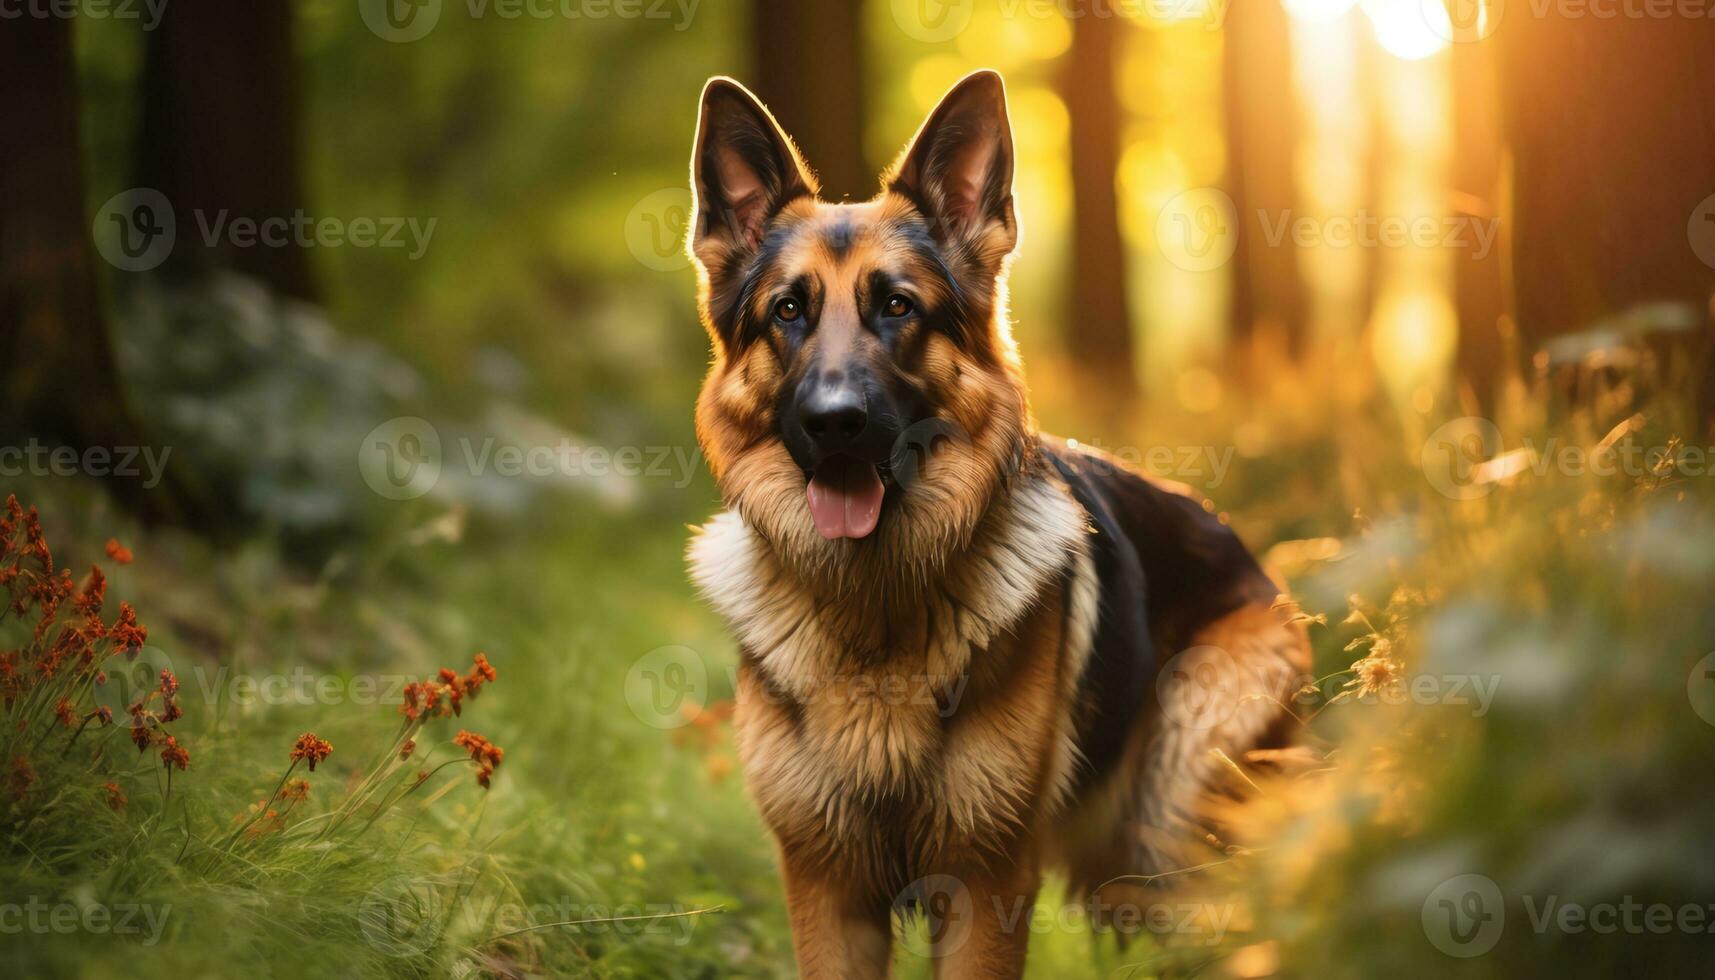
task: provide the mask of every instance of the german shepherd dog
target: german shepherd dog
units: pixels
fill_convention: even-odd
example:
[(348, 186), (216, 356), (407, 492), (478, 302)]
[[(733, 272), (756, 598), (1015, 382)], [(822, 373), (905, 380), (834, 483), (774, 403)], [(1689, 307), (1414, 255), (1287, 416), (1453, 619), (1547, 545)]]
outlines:
[(1116, 908), (1113, 878), (1173, 871), (1202, 834), (1195, 819), (1233, 759), (1283, 736), (1288, 699), (1309, 664), (1305, 635), (1275, 603), (1280, 592), (1233, 533), (1192, 496), (1036, 431), (1006, 311), (1006, 271), (1019, 235), (1011, 191), (1014, 153), (1002, 78), (984, 70), (950, 90), (864, 204), (822, 203), (814, 176), (768, 110), (738, 82), (715, 77), (703, 91), (691, 168), (696, 205), (689, 243), (699, 274), (699, 307), (714, 353), (695, 411), (698, 435), (727, 508), (697, 533), (688, 550), (693, 580), (735, 633), (740, 654), (734, 723), (749, 790), (777, 843), (798, 967), (807, 978), (885, 977), (890, 967), (893, 914), (927, 913), (937, 976), (1018, 977), (1023, 969), (1031, 908), (1044, 868), (1062, 868), (1074, 893)]

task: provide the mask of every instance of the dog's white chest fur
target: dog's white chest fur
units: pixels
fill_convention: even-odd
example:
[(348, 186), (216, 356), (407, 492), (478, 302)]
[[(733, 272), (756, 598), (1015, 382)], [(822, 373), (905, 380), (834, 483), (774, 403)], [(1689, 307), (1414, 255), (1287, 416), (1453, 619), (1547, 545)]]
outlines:
[[(915, 588), (895, 590), (891, 599), (856, 588), (846, 597), (820, 594), (790, 574), (766, 541), (734, 511), (723, 512), (702, 529), (689, 551), (692, 576), (704, 596), (725, 617), (748, 656), (738, 692), (740, 747), (753, 791), (771, 824), (775, 814), (820, 814), (821, 832), (847, 840), (865, 835), (876, 798), (904, 796), (931, 800), (935, 819), (962, 836), (985, 834), (984, 821), (1035, 809), (1043, 796), (1057, 806), (1076, 761), (1070, 722), (1063, 712), (1088, 652), (1096, 618), (1096, 585), (1085, 542), (1088, 518), (1063, 487), (1038, 477), (1020, 482), (995, 505), (967, 548)], [(1047, 624), (1036, 623), (1045, 596), (1059, 596), (1059, 615)], [(1012, 672), (1041, 673), (1022, 695)], [(1019, 652), (1051, 643), (1053, 651)]]

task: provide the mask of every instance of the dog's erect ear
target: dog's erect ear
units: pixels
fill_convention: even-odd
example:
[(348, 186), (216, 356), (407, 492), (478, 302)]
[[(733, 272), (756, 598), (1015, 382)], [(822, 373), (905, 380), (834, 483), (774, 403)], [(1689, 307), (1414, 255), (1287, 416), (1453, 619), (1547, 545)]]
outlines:
[(691, 169), (696, 218), (691, 244), (694, 252), (705, 260), (705, 246), (717, 244), (724, 248), (752, 249), (759, 243), (765, 223), (781, 206), (798, 197), (817, 193), (816, 182), (791, 142), (766, 108), (742, 85), (728, 77), (710, 78), (703, 91)]
[(887, 188), (913, 198), (930, 218), (936, 238), (950, 242), (969, 241), (994, 231), (1008, 253), (1016, 245), (1017, 229), (1012, 200), (1013, 146), (1002, 77), (996, 72), (984, 69), (968, 76), (953, 87), (926, 120), (885, 181)]

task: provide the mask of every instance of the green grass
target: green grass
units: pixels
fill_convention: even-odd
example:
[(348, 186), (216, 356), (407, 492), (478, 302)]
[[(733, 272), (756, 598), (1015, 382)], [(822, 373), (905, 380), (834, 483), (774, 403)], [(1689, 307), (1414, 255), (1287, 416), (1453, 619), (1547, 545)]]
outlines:
[[(42, 508), (61, 561), (81, 568), (111, 534), (136, 549), (136, 564), (111, 571), (110, 597), (130, 599), (181, 679), (186, 716), (174, 726), (194, 757), (163, 810), (161, 768), (118, 737), (93, 774), (86, 760), (43, 765), (32, 793), (4, 809), (0, 905), (147, 906), (163, 916), (157, 940), (74, 928), (7, 935), (0, 952), (7, 975), (225, 976), (250, 972), (393, 977), (524, 973), (606, 977), (792, 976), (790, 942), (768, 840), (744, 796), (725, 725), (656, 728), (634, 668), (655, 650), (682, 646), (707, 670), (707, 701), (729, 696), (733, 645), (684, 581), (684, 526), (714, 508), (706, 479), (685, 492), (653, 491), (624, 512), (581, 498), (554, 498), (513, 521), (472, 518), (456, 540), (410, 532), (441, 516), (429, 505), (403, 504), (313, 569), (287, 563), (262, 541), (218, 550), (184, 532), (138, 530), (91, 486), (54, 480), (8, 487)], [(1445, 498), (1425, 478), (1417, 456), (1429, 426), (1368, 405), (1334, 425), (1339, 397), (1317, 418), (1242, 408), (1274, 420), (1270, 444), (1212, 492), (1258, 551), (1286, 538), (1338, 538), (1333, 548), (1276, 551), (1314, 625), (1318, 672), (1336, 692), (1373, 626), (1411, 677), (1485, 677), (1499, 683), (1486, 712), (1442, 698), (1396, 705), (1352, 698), (1304, 707), (1322, 763), (1313, 773), (1263, 782), (1262, 800), (1234, 817), (1243, 843), (1173, 893), (1231, 911), (1230, 928), (1115, 948), (1059, 914), (1056, 885), (1046, 890), (1031, 976), (1242, 974), (1270, 964), (1293, 976), (1604, 974), (1625, 964), (1686, 968), (1707, 950), (1707, 935), (1628, 936), (1532, 929), (1524, 900), (1685, 904), (1712, 896), (1708, 784), (1715, 728), (1697, 714), (1692, 666), (1715, 647), (1715, 514), (1707, 479), (1525, 473), (1472, 501)], [(431, 675), (439, 665), (461, 668), (484, 649), (501, 675), (459, 718), (434, 723), (438, 741), (467, 726), (507, 749), (489, 792), (459, 765), (364, 830), (316, 837), (316, 823), (399, 728), (395, 705), (351, 702), (352, 679)], [(1429, 942), (1422, 909), (1442, 879), (1483, 873), (1507, 895), (1505, 934), (1484, 957), (1450, 958)], [(336, 746), (286, 830), (222, 848), (236, 817), (277, 784), (294, 737), (312, 729)], [(1550, 424), (1539, 401), (1503, 422), (1510, 449), (1526, 434), (1592, 445), (1632, 409), (1572, 412)], [(344, 694), (279, 704), (239, 703), (230, 680), (302, 669)], [(1691, 429), (1678, 398), (1644, 406), (1646, 446)], [(707, 910), (722, 911), (637, 922), (538, 927), (567, 920)], [(96, 787), (110, 777), (124, 783), (131, 805), (115, 814)], [(903, 954), (900, 975), (928, 976), (928, 962)], [(1215, 443), (1239, 418), (1201, 421)]]

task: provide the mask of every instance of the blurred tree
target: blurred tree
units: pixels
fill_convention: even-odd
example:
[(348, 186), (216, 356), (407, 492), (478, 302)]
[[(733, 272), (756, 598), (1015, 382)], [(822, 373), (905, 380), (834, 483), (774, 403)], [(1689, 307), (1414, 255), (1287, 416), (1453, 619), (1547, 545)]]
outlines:
[[(1478, 43), (1455, 44), (1451, 53), (1454, 91), (1453, 210), (1479, 221), (1497, 221), (1504, 208), (1503, 165), (1494, 45)], [(1459, 324), (1456, 358), (1457, 376), (1469, 383), (1481, 406), (1491, 406), (1508, 344), (1502, 334), (1511, 331), (1511, 320), (1507, 316), (1502, 245), (1498, 244), (1485, 255), (1461, 250), (1455, 254), (1456, 302)]]
[(309, 261), (298, 230), (292, 228), (282, 244), (257, 243), (237, 248), (225, 234), (216, 243), (205, 242), (205, 228), (240, 219), (292, 219), (303, 202), (292, 8), (289, 0), (174, 0), (163, 8), (159, 24), (148, 36), (143, 83), (142, 126), (136, 161), (136, 184), (160, 191), (173, 206), (180, 234), (161, 272), (170, 275), (200, 274), (216, 268), (232, 269), (258, 278), (278, 292), (306, 299), (317, 298)]
[[(1584, 18), (1509, 16), (1498, 30), (1503, 125), (1513, 158), (1512, 257), (1517, 325), (1527, 352), (1553, 336), (1586, 328), (1594, 320), (1649, 301), (1680, 300), (1707, 311), (1715, 283), (1715, 70), (1710, 29), (1672, 17), (1621, 17), (1594, 24)], [(1705, 371), (1703, 384), (1706, 395), (1715, 384)]]
[(1088, 10), (1071, 18), (1072, 40), (1061, 71), (1061, 89), (1070, 117), (1070, 173), (1073, 191), (1071, 281), (1065, 293), (1068, 305), (1064, 318), (1065, 340), (1075, 368), (1106, 394), (1100, 400), (1118, 408), (1133, 400), (1138, 393), (1133, 335), (1128, 303), (1126, 255), (1119, 227), (1117, 185), (1122, 119), (1116, 88), (1116, 56), (1120, 33), (1129, 23), (1114, 11)]
[(1226, 188), (1239, 219), (1232, 269), (1232, 341), (1243, 344), (1259, 332), (1295, 353), (1301, 352), (1305, 329), (1305, 308), (1296, 250), (1289, 238), (1271, 248), (1254, 217), (1261, 210), (1273, 216), (1292, 210), (1294, 202), (1295, 151), (1298, 143), (1299, 120), (1291, 62), (1291, 37), (1287, 14), (1279, 0), (1256, 0), (1226, 18), (1223, 30), (1223, 91), (1227, 147)]
[(867, 199), (879, 189), (876, 170), (866, 163), (862, 147), (866, 124), (862, 49), (864, 4), (855, 0), (828, 2), (806, 0), (754, 0), (751, 25), (753, 88), (796, 142), (820, 180), (824, 198), (837, 201), (842, 198)]
[(120, 389), (101, 302), (85, 209), (72, 19), (64, 17), (20, 17), (0, 31), (0, 86), (11, 104), (0, 133), (0, 396), (6, 407), (0, 414), (0, 428), (9, 443), (35, 436), (78, 448), (144, 445)]

